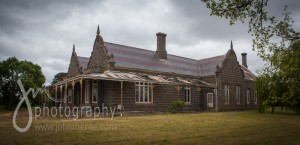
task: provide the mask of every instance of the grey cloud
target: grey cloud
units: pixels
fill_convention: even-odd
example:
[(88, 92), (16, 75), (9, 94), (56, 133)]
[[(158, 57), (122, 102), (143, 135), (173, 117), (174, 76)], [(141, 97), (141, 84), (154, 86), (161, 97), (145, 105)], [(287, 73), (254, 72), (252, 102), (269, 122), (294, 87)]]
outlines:
[[(251, 38), (247, 31), (247, 25), (239, 24), (230, 27), (228, 21), (214, 16), (209, 16), (210, 12), (202, 2), (198, 0), (189, 1), (173, 0), (164, 1), (158, 0), (147, 0), (143, 1), (137, 0), (128, 1), (118, 0), (103, 1), (93, 0), (81, 1), (83, 0), (69, 1), (53, 0), (49, 1), (31, 0), (25, 1), (9, 0), (0, 2), (0, 61), (11, 56), (32, 61), (42, 66), (45, 75), (47, 79), (47, 84), (51, 83), (53, 76), (57, 73), (67, 71), (71, 55), (73, 42), (76, 46), (76, 51), (79, 56), (90, 56), (97, 26), (99, 23), (101, 34), (105, 41), (147, 49), (151, 50), (155, 50), (156, 46), (156, 38), (155, 33), (160, 32), (167, 33), (167, 51), (172, 54), (187, 57), (198, 59), (219, 55), (226, 53), (229, 48), (230, 40), (233, 40), (239, 60), (241, 52), (248, 52), (249, 67), (254, 69), (260, 68), (262, 63), (251, 49)], [(300, 3), (288, 1), (289, 7), (293, 14), (298, 14), (299, 10), (296, 8)], [(276, 9), (281, 6), (281, 2), (275, 2), (271, 9), (277, 16)], [(296, 23), (300, 21), (296, 16)], [(299, 24), (295, 23), (297, 27), (299, 28)]]

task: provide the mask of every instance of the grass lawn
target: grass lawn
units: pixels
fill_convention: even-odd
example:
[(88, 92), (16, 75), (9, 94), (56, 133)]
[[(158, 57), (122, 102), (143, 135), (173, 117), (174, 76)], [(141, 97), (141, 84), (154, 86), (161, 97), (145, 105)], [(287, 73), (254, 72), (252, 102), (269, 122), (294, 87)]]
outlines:
[[(26, 133), (19, 133), (13, 128), (12, 119), (12, 113), (4, 112), (0, 113), (0, 144), (108, 144), (112, 145), (119, 144), (205, 144), (270, 144), (300, 144), (300, 116), (291, 113), (261, 114), (254, 110), (252, 111), (230, 112), (216, 112), (192, 114), (173, 114), (153, 115), (116, 117), (112, 120), (109, 118), (99, 118), (95, 120), (90, 118), (86, 118), (75, 120), (69, 119), (47, 118), (41, 118), (33, 121), (31, 128)], [(53, 130), (39, 130), (35, 127), (42, 125), (54, 126)], [(19, 119), (18, 124), (26, 125), (27, 118), (22, 115)], [(84, 126), (88, 128), (76, 129), (68, 128), (65, 126)], [(55, 127), (60, 127), (61, 130), (55, 130)], [(91, 126), (99, 130), (92, 130)], [(62, 126), (66, 127), (62, 131)]]

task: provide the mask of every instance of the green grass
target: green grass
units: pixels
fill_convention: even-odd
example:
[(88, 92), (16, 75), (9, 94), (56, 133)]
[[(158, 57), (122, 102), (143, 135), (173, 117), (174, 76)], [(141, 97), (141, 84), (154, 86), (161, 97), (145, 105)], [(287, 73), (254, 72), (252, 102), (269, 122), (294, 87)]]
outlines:
[[(17, 132), (13, 127), (11, 118), (11, 114), (0, 114), (0, 144), (108, 144), (112, 145), (119, 144), (204, 144), (245, 144), (286, 144), (290, 145), (295, 144), (300, 144), (300, 116), (293, 114), (286, 114), (282, 113), (272, 114), (268, 113), (264, 114), (260, 114), (255, 111), (243, 111), (239, 112), (216, 112), (193, 114), (172, 114), (116, 117), (112, 120), (109, 118), (99, 118), (95, 120), (89, 118), (85, 118), (76, 120), (52, 118), (41, 118), (33, 121), (33, 124), (28, 132), (22, 133)], [(53, 130), (36, 130), (34, 126), (41, 125), (54, 125), (61, 126), (64, 125), (82, 125), (102, 127), (109, 126), (116, 126), (108, 130), (61, 130), (57, 131)], [(26, 126), (26, 114), (17, 122)]]

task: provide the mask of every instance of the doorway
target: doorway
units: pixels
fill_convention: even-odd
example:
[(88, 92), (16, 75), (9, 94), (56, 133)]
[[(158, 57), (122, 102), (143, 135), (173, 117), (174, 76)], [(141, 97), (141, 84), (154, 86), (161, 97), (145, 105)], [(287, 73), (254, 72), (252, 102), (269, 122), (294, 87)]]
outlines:
[(213, 108), (213, 93), (207, 93), (207, 108)]

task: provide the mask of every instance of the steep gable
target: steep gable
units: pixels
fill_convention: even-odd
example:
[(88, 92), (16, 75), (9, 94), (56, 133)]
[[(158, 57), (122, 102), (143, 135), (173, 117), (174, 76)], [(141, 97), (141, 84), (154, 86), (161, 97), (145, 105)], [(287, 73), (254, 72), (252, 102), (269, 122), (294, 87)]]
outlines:
[(69, 66), (67, 75), (68, 77), (72, 77), (78, 75), (80, 73), (79, 70), (79, 64), (77, 55), (75, 51), (75, 45), (73, 45), (73, 49), (71, 58)]
[(108, 53), (104, 44), (104, 42), (102, 36), (100, 36), (100, 32), (99, 27), (98, 25), (97, 34), (94, 43), (93, 50), (89, 59), (89, 61), (85, 70), (86, 73), (100, 73), (106, 70), (107, 70), (107, 66), (108, 62), (111, 58), (111, 57)]
[(237, 62), (237, 57), (233, 48), (232, 41), (231, 44), (230, 48), (226, 54), (225, 57), (224, 61), (222, 62), (222, 66), (217, 66), (217, 70), (216, 71), (222, 75), (220, 76), (227, 76), (222, 78), (224, 79), (228, 79), (224, 81), (230, 82), (232, 78), (244, 78), (244, 73), (238, 61)]

